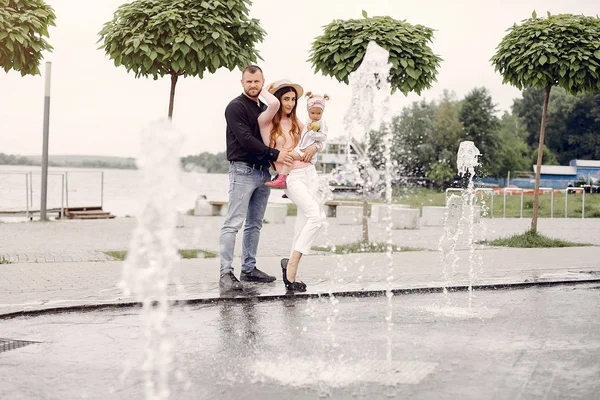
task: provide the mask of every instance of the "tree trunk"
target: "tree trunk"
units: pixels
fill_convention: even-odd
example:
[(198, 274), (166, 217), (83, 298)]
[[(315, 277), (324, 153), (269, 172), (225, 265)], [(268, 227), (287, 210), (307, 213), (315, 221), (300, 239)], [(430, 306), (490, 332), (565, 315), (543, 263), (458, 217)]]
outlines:
[(548, 85), (545, 90), (545, 94), (543, 110), (541, 124), (539, 142), (537, 162), (536, 169), (536, 175), (534, 191), (533, 208), (533, 215), (531, 225), (531, 230), (533, 233), (537, 233), (538, 203), (539, 199), (539, 192), (541, 172), (542, 157), (543, 157), (544, 142), (545, 126), (550, 93), (551, 89), (551, 85)]
[(172, 120), (174, 102), (175, 90), (176, 85), (178, 78), (177, 72), (171, 71), (171, 83), (170, 96), (169, 103), (168, 118)]
[(368, 220), (368, 205), (369, 193), (372, 188), (372, 183), (366, 166), (368, 165), (368, 159), (364, 159), (359, 162), (359, 173), (362, 180), (362, 192), (363, 202), (362, 225), (362, 229), (363, 239), (362, 239), (365, 243), (369, 243)]

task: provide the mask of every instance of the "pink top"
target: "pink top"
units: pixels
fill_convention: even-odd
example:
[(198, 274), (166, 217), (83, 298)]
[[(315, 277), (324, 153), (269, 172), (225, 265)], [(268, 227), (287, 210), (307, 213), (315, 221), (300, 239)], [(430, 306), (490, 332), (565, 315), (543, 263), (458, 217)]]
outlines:
[[(273, 95), (263, 88), (261, 95), (267, 102), (268, 107), (267, 110), (260, 114), (258, 120), (262, 138), (264, 143), (269, 147), (270, 141), (270, 134), (272, 127), (272, 119), (279, 109), (280, 104), (278, 99)], [(294, 147), (292, 136), (290, 133), (292, 125), (290, 120), (281, 120), (281, 128), (283, 132), (283, 136), (278, 138), (275, 144), (275, 148), (281, 151), (292, 151)], [(291, 169), (302, 168), (313, 164), (306, 162), (299, 160), (294, 160)], [(275, 162), (275, 168), (280, 173), (284, 165), (283, 163)], [(297, 123), (301, 132), (304, 126), (304, 125), (298, 118)]]

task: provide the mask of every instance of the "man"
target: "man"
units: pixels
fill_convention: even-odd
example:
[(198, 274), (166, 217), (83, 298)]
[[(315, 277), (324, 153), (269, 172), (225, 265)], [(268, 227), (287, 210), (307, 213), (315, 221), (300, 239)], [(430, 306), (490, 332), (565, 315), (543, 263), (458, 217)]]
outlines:
[(227, 158), (230, 162), (229, 175), (230, 182), (228, 210), (219, 241), (220, 263), (220, 289), (225, 290), (240, 290), (244, 287), (235, 276), (232, 264), (237, 233), (245, 220), (242, 249), (242, 271), (240, 277), (241, 281), (260, 282), (271, 282), (277, 279), (256, 268), (256, 254), (264, 215), (271, 189), (264, 184), (270, 180), (269, 162), (276, 161), (291, 165), (293, 158), (290, 152), (280, 152), (276, 149), (267, 147), (262, 140), (257, 119), (267, 106), (258, 99), (264, 84), (263, 71), (257, 66), (247, 66), (242, 73), (242, 84), (244, 92), (229, 103), (225, 111), (226, 125)]

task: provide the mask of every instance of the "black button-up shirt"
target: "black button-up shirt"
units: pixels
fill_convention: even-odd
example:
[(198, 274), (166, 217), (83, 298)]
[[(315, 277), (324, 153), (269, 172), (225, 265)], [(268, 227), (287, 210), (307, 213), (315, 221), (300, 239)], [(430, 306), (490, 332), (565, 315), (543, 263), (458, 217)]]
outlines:
[(227, 124), (226, 131), (227, 157), (228, 161), (241, 161), (257, 165), (269, 165), (269, 161), (276, 161), (279, 155), (279, 150), (270, 148), (263, 143), (257, 119), (260, 114), (266, 109), (266, 105), (259, 101), (258, 103), (243, 94), (230, 101), (225, 111), (225, 116)]

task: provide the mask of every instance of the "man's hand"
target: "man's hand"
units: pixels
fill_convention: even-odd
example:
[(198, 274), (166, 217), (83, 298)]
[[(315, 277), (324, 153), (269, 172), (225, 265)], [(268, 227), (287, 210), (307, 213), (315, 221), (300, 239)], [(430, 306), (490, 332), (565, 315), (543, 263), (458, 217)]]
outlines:
[(280, 151), (277, 161), (278, 162), (282, 163), (287, 166), (291, 166), (293, 161), (293, 157), (290, 151)]
[(306, 162), (310, 162), (317, 151), (316, 146), (313, 144), (304, 150), (304, 156), (302, 157), (302, 161)]

